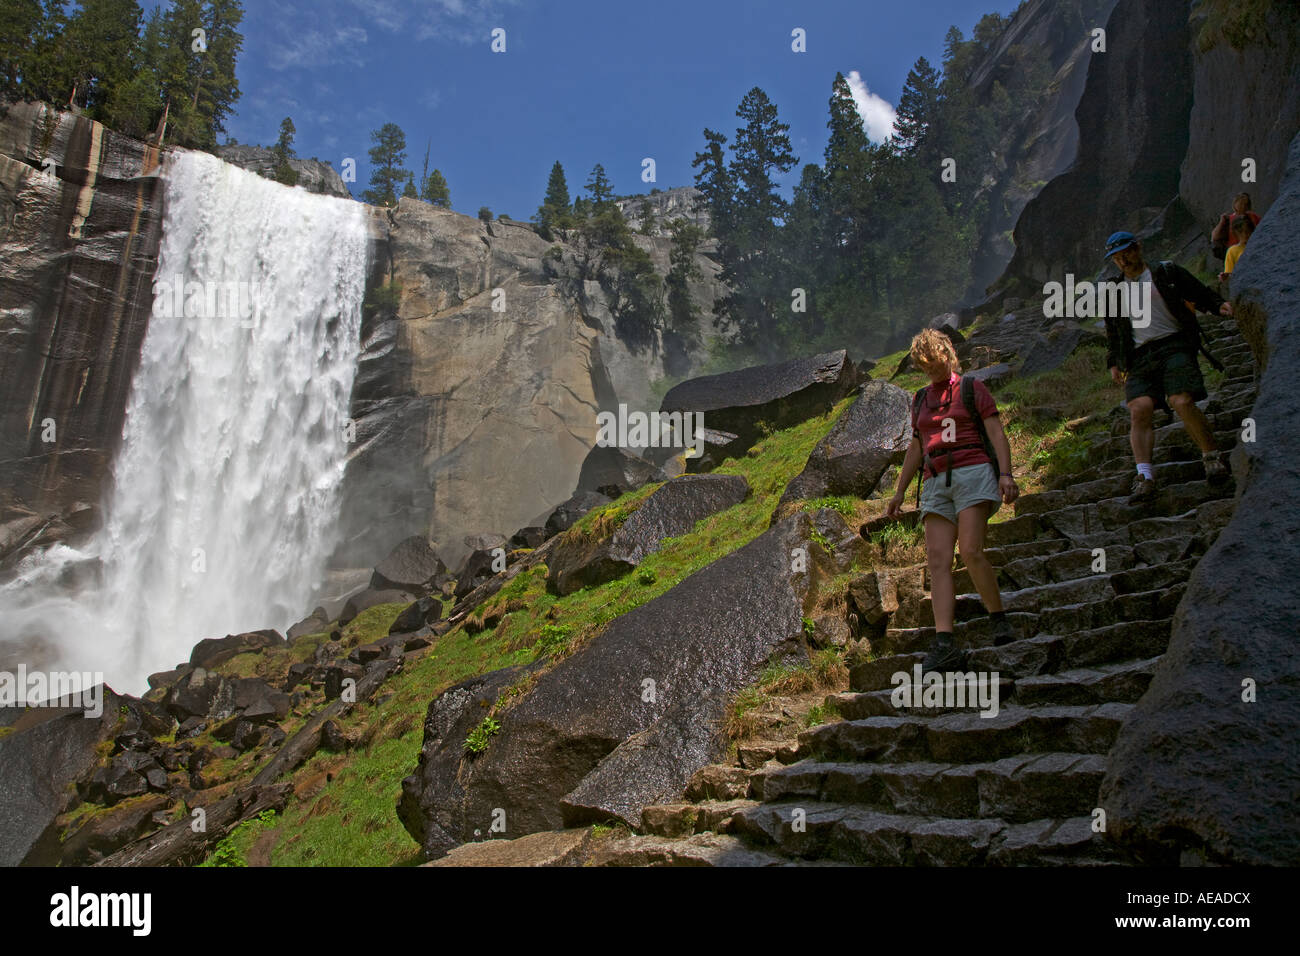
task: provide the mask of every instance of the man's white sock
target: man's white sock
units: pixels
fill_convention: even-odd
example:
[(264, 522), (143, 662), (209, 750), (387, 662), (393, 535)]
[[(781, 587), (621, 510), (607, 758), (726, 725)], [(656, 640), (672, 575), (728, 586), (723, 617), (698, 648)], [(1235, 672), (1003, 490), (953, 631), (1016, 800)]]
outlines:
[(1140, 474), (1147, 480), (1153, 480), (1154, 478), (1153, 467), (1151, 463), (1137, 463), (1136, 467), (1139, 474)]

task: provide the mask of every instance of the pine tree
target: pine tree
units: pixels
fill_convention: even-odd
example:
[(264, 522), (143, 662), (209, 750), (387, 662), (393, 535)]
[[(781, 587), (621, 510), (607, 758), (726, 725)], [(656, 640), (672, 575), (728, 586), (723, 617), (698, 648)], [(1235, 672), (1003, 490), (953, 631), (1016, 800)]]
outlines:
[(363, 201), (373, 205), (386, 206), (396, 205), (398, 185), (410, 174), (402, 166), (406, 158), (406, 145), (405, 134), (398, 125), (390, 122), (370, 134), (375, 146), (368, 151), (372, 167), (370, 188), (363, 192)]
[(63, 32), (67, 23), (64, 0), (6, 0), (0, 7), (0, 58), (0, 81), (15, 95), (31, 100), (66, 103), (72, 89), (72, 72), (63, 48)]
[(787, 204), (777, 191), (772, 172), (786, 173), (798, 162), (789, 145), (788, 126), (779, 121), (776, 108), (761, 89), (754, 86), (743, 99), (735, 115), (747, 122), (737, 130), (728, 172), (735, 189), (730, 226), (732, 237), (719, 278), (732, 283), (735, 291), (724, 300), (718, 314), (721, 325), (735, 327), (743, 343), (753, 346), (761, 345), (770, 352), (777, 346), (770, 336), (779, 309), (783, 315), (789, 308), (789, 290), (780, 288), (784, 269), (777, 239), (779, 227), (776, 220), (785, 220)]
[(707, 210), (711, 221), (713, 234), (722, 242), (725, 236), (729, 242), (735, 201), (735, 185), (727, 168), (724, 148), (727, 142), (726, 136), (706, 128), (702, 131), (707, 143), (704, 151), (696, 154), (692, 162), (692, 168), (699, 167), (693, 178), (700, 196), (697, 202), (697, 212)]
[(0, 96), (19, 98), (25, 91), (30, 97), (36, 48), (44, 29), (45, 13), (39, 0), (6, 0), (0, 7)]
[(137, 0), (81, 0), (78, 9), (68, 20), (63, 30), (61, 47), (72, 88), (75, 92), (74, 101), (96, 119), (105, 119), (105, 107), (111, 91), (131, 77), (132, 53), (137, 45), (142, 16)]
[(413, 173), (408, 173), (408, 177), (402, 193), (403, 198), (419, 199), (418, 194), (415, 184)]
[(656, 230), (656, 218), (654, 208), (648, 198), (643, 198), (641, 201), (638, 214), (641, 221), (639, 231), (643, 235), (649, 236), (654, 234)]
[(612, 187), (602, 165), (597, 163), (594, 167), (587, 183), (586, 188), (591, 198), (593, 210), (596, 214), (602, 212), (612, 204)]
[(298, 173), (290, 164), (290, 160), (294, 155), (292, 144), (296, 130), (290, 117), (285, 117), (280, 126), (279, 137), (273, 151), (275, 162), (275, 179), (282, 184), (293, 186), (298, 183)]
[(703, 241), (704, 233), (700, 227), (680, 217), (669, 222), (668, 226), (672, 241), (669, 257), (670, 270), (665, 280), (667, 291), (667, 329), (684, 335), (694, 329), (699, 310), (689, 295), (688, 286), (691, 279), (699, 279), (702, 275), (695, 258), (699, 244)]
[(422, 198), (433, 205), (443, 208), (451, 208), (449, 188), (444, 176), (436, 167), (430, 175), (425, 179)]
[(111, 89), (105, 109), (107, 125), (126, 135), (138, 138), (150, 138), (158, 125), (164, 106), (159, 66), (163, 61), (163, 20), (160, 8), (155, 8), (145, 21), (143, 33), (131, 54), (132, 70), (130, 78)]
[(898, 105), (895, 125), (897, 149), (911, 154), (917, 152), (937, 114), (940, 96), (939, 76), (923, 55), (916, 62), (908, 75)]
[(552, 237), (552, 229), (571, 228), (573, 217), (566, 180), (561, 163), (557, 160), (552, 167), (543, 201), (532, 220), (537, 224), (539, 235), (548, 240)]

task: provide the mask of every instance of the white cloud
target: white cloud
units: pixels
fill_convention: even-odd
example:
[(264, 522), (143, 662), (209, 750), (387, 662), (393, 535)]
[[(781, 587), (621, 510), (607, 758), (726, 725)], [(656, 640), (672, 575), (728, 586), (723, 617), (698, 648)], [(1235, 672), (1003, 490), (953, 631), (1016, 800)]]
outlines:
[(895, 109), (888, 101), (870, 91), (857, 71), (850, 71), (847, 77), (847, 82), (869, 139), (877, 143), (882, 143), (892, 134), (896, 116)]
[(509, 21), (504, 18), (503, 7), (515, 6), (520, 0), (433, 0), (432, 8), (423, 12), (415, 38), (420, 41), (434, 39), (455, 41), (463, 45), (487, 44), (490, 38), (490, 31), (497, 26), (509, 29)]
[(338, 66), (341, 60), (359, 66), (363, 63), (356, 51), (367, 42), (367, 32), (361, 27), (342, 27), (329, 32), (313, 30), (290, 34), (291, 40), (274, 51), (269, 64), (272, 69), (281, 70), (293, 67), (303, 67)]

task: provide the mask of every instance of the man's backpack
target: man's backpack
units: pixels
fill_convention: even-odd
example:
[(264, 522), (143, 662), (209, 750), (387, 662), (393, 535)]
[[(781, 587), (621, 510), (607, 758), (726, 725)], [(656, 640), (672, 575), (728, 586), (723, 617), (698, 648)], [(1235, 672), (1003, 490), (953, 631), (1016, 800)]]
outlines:
[[(960, 381), (960, 394), (962, 402), (975, 427), (980, 440), (980, 445), (966, 445), (942, 450), (947, 459), (946, 482), (951, 485), (951, 454), (958, 451), (981, 448), (989, 458), (996, 483), (1000, 475), (996, 453), (989, 438), (984, 423), (977, 410), (974, 393), (975, 378), (964, 374)], [(912, 419), (914, 430), (924, 401), (928, 384), (917, 391), (912, 404)], [(928, 464), (927, 457), (923, 452), (922, 464), (917, 473), (916, 501), (919, 508), (921, 486), (923, 474)]]
[[(1168, 260), (1161, 260), (1151, 269), (1153, 282), (1159, 291), (1163, 299), (1167, 293), (1177, 301), (1181, 301), (1189, 319), (1186, 323), (1190, 330), (1189, 336), (1194, 335), (1198, 351), (1207, 358), (1212, 367), (1221, 372), (1225, 369), (1223, 363), (1209, 351), (1205, 341), (1205, 334), (1196, 316), (1196, 310), (1191, 304), (1187, 303), (1177, 291), (1173, 273), (1174, 263)], [(1166, 306), (1170, 302), (1166, 297)]]

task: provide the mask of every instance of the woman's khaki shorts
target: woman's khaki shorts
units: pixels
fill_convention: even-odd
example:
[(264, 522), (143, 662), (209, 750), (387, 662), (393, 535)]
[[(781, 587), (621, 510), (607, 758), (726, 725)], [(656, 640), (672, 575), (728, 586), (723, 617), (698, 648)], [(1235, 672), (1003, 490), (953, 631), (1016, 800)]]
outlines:
[(951, 487), (947, 486), (945, 472), (938, 473), (935, 477), (923, 479), (920, 507), (921, 519), (931, 512), (938, 515), (957, 525), (957, 514), (984, 501), (993, 503), (987, 515), (992, 516), (1000, 507), (1002, 500), (991, 466), (986, 463), (953, 468), (951, 475)]

